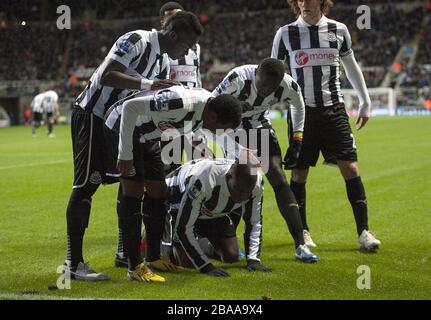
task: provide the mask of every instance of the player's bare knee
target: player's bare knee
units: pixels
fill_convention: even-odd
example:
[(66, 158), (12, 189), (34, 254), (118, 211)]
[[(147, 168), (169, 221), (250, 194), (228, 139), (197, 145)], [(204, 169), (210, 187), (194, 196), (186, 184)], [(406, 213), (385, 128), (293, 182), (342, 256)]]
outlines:
[(291, 178), (294, 182), (301, 183), (305, 183), (307, 179), (308, 175), (308, 169), (293, 169), (291, 174)]
[(343, 176), (345, 180), (349, 180), (359, 176), (359, 172), (358, 163), (355, 161), (338, 161), (338, 165)]
[(274, 186), (279, 186), (285, 183), (287, 183), (286, 177), (282, 168), (277, 166), (270, 166), (270, 167), (266, 175), (271, 186), (276, 187)]
[(146, 183), (146, 195), (154, 199), (158, 199), (163, 200), (167, 198), (167, 187), (165, 182), (163, 181), (151, 181), (151, 183)]

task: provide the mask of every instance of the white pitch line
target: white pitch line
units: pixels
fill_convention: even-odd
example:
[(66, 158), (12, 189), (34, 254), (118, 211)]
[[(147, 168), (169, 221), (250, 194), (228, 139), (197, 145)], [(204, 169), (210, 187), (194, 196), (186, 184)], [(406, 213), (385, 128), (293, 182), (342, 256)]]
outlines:
[(7, 166), (0, 167), (0, 170), (5, 170), (9, 169), (22, 168), (31, 167), (48, 165), (55, 164), (60, 164), (70, 162), (72, 162), (72, 160), (59, 160), (57, 161), (51, 161), (36, 163), (23, 164)]
[(123, 300), (121, 299), (104, 298), (86, 297), (78, 298), (49, 295), (27, 294), (0, 294), (0, 299), (4, 299), (23, 300)]

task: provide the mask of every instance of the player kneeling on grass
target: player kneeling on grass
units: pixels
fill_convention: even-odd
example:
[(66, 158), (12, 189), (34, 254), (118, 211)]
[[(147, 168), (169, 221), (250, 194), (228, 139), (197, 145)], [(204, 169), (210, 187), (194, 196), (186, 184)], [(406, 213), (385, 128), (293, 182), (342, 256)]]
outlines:
[[(150, 268), (162, 271), (176, 272), (181, 270), (168, 260), (160, 258), (160, 247), (166, 213), (165, 201), (166, 197), (165, 168), (161, 158), (160, 140), (164, 134), (180, 136), (202, 128), (215, 133), (216, 129), (233, 129), (239, 125), (241, 116), (241, 106), (237, 99), (229, 95), (223, 95), (215, 98), (206, 89), (191, 89), (180, 86), (175, 86), (164, 90), (140, 92), (112, 106), (107, 112), (104, 133), (106, 145), (106, 170), (108, 176), (119, 176), (123, 195), (118, 205), (119, 223), (123, 233), (123, 244), (128, 256), (128, 276), (131, 280), (155, 282), (165, 282), (164, 278), (154, 274)], [(142, 217), (144, 222), (147, 239), (146, 261), (144, 264), (140, 251)]]
[(248, 271), (272, 271), (260, 263), (260, 255), (262, 240), (262, 207), (263, 177), (254, 166), (247, 164), (242, 164), (238, 161), (227, 159), (200, 159), (188, 162), (167, 176), (169, 211), (175, 222), (173, 230), (173, 255), (178, 264), (187, 267), (194, 267), (203, 273), (214, 276), (230, 276), (225, 270), (213, 266), (198, 241), (195, 232), (208, 238), (220, 254), (224, 262), (238, 262), (238, 248), (234, 225), (228, 217), (229, 214), (235, 215), (244, 212), (245, 228), (244, 239)]

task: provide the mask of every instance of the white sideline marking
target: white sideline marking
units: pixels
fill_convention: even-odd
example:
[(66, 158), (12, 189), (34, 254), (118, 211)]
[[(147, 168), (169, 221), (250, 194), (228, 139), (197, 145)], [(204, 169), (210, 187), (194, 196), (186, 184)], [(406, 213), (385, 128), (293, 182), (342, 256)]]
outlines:
[(46, 295), (28, 294), (0, 294), (0, 299), (4, 299), (23, 300), (121, 300), (123, 299), (102, 298), (89, 297), (77, 298), (67, 297)]
[(31, 167), (48, 165), (53, 164), (59, 164), (63, 163), (72, 162), (72, 160), (60, 160), (56, 161), (50, 161), (37, 163), (23, 164), (7, 166), (0, 167), (0, 170), (14, 169), (17, 168)]

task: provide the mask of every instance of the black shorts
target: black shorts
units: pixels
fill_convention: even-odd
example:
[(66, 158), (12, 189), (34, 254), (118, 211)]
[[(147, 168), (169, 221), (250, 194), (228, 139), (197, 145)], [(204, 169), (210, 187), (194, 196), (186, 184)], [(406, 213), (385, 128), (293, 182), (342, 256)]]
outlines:
[(241, 216), (233, 212), (223, 217), (212, 219), (197, 219), (195, 226), (195, 233), (198, 237), (203, 238), (203, 237), (210, 238), (229, 238), (236, 237), (236, 229), (239, 223)]
[(93, 114), (81, 109), (80, 107), (74, 107), (72, 112), (71, 129), (74, 165), (74, 188), (79, 188), (84, 187), (87, 183), (96, 184), (118, 182), (118, 179), (112, 179), (105, 176), (105, 168), (103, 158), (104, 143), (103, 134), (103, 120)]
[[(159, 141), (150, 141), (143, 143), (139, 143), (139, 130), (135, 130), (133, 141), (133, 156), (134, 166), (136, 174), (128, 177), (123, 178), (136, 181), (152, 180), (159, 181), (165, 181), (165, 168), (161, 156), (161, 149)], [(110, 177), (114, 177), (118, 178), (120, 175), (116, 167), (117, 165), (119, 138), (119, 134), (116, 130), (112, 130), (104, 125), (105, 155), (106, 175)]]
[(315, 166), (318, 160), (321, 151), (326, 163), (335, 164), (337, 160), (352, 161), (357, 161), (357, 152), (354, 138), (344, 104), (341, 103), (330, 107), (306, 107), (306, 111), (302, 149), (298, 161), (297, 169), (306, 169), (311, 166)]
[[(281, 156), (281, 151), (279, 143), (275, 131), (269, 123), (258, 129), (249, 128), (245, 129), (238, 129), (241, 130), (245, 130), (247, 134), (247, 144), (243, 146), (252, 149), (257, 149), (257, 156), (261, 157), (263, 152), (268, 152), (269, 157), (276, 156)], [(238, 143), (240, 142), (238, 137), (235, 138), (236, 142)]]
[(33, 121), (37, 123), (40, 123), (43, 119), (43, 114), (38, 112), (33, 112)]
[(53, 112), (48, 112), (46, 113), (47, 119), (49, 119), (53, 118)]
[[(197, 219), (194, 228), (194, 232), (195, 236), (202, 238), (204, 237), (209, 238), (229, 238), (236, 237), (236, 230), (239, 223), (241, 219), (241, 212), (232, 212), (228, 214), (228, 215), (213, 219)], [(163, 245), (171, 245), (176, 241), (173, 241), (173, 232), (175, 225), (178, 209), (170, 210), (169, 211), (166, 217), (162, 242)]]

